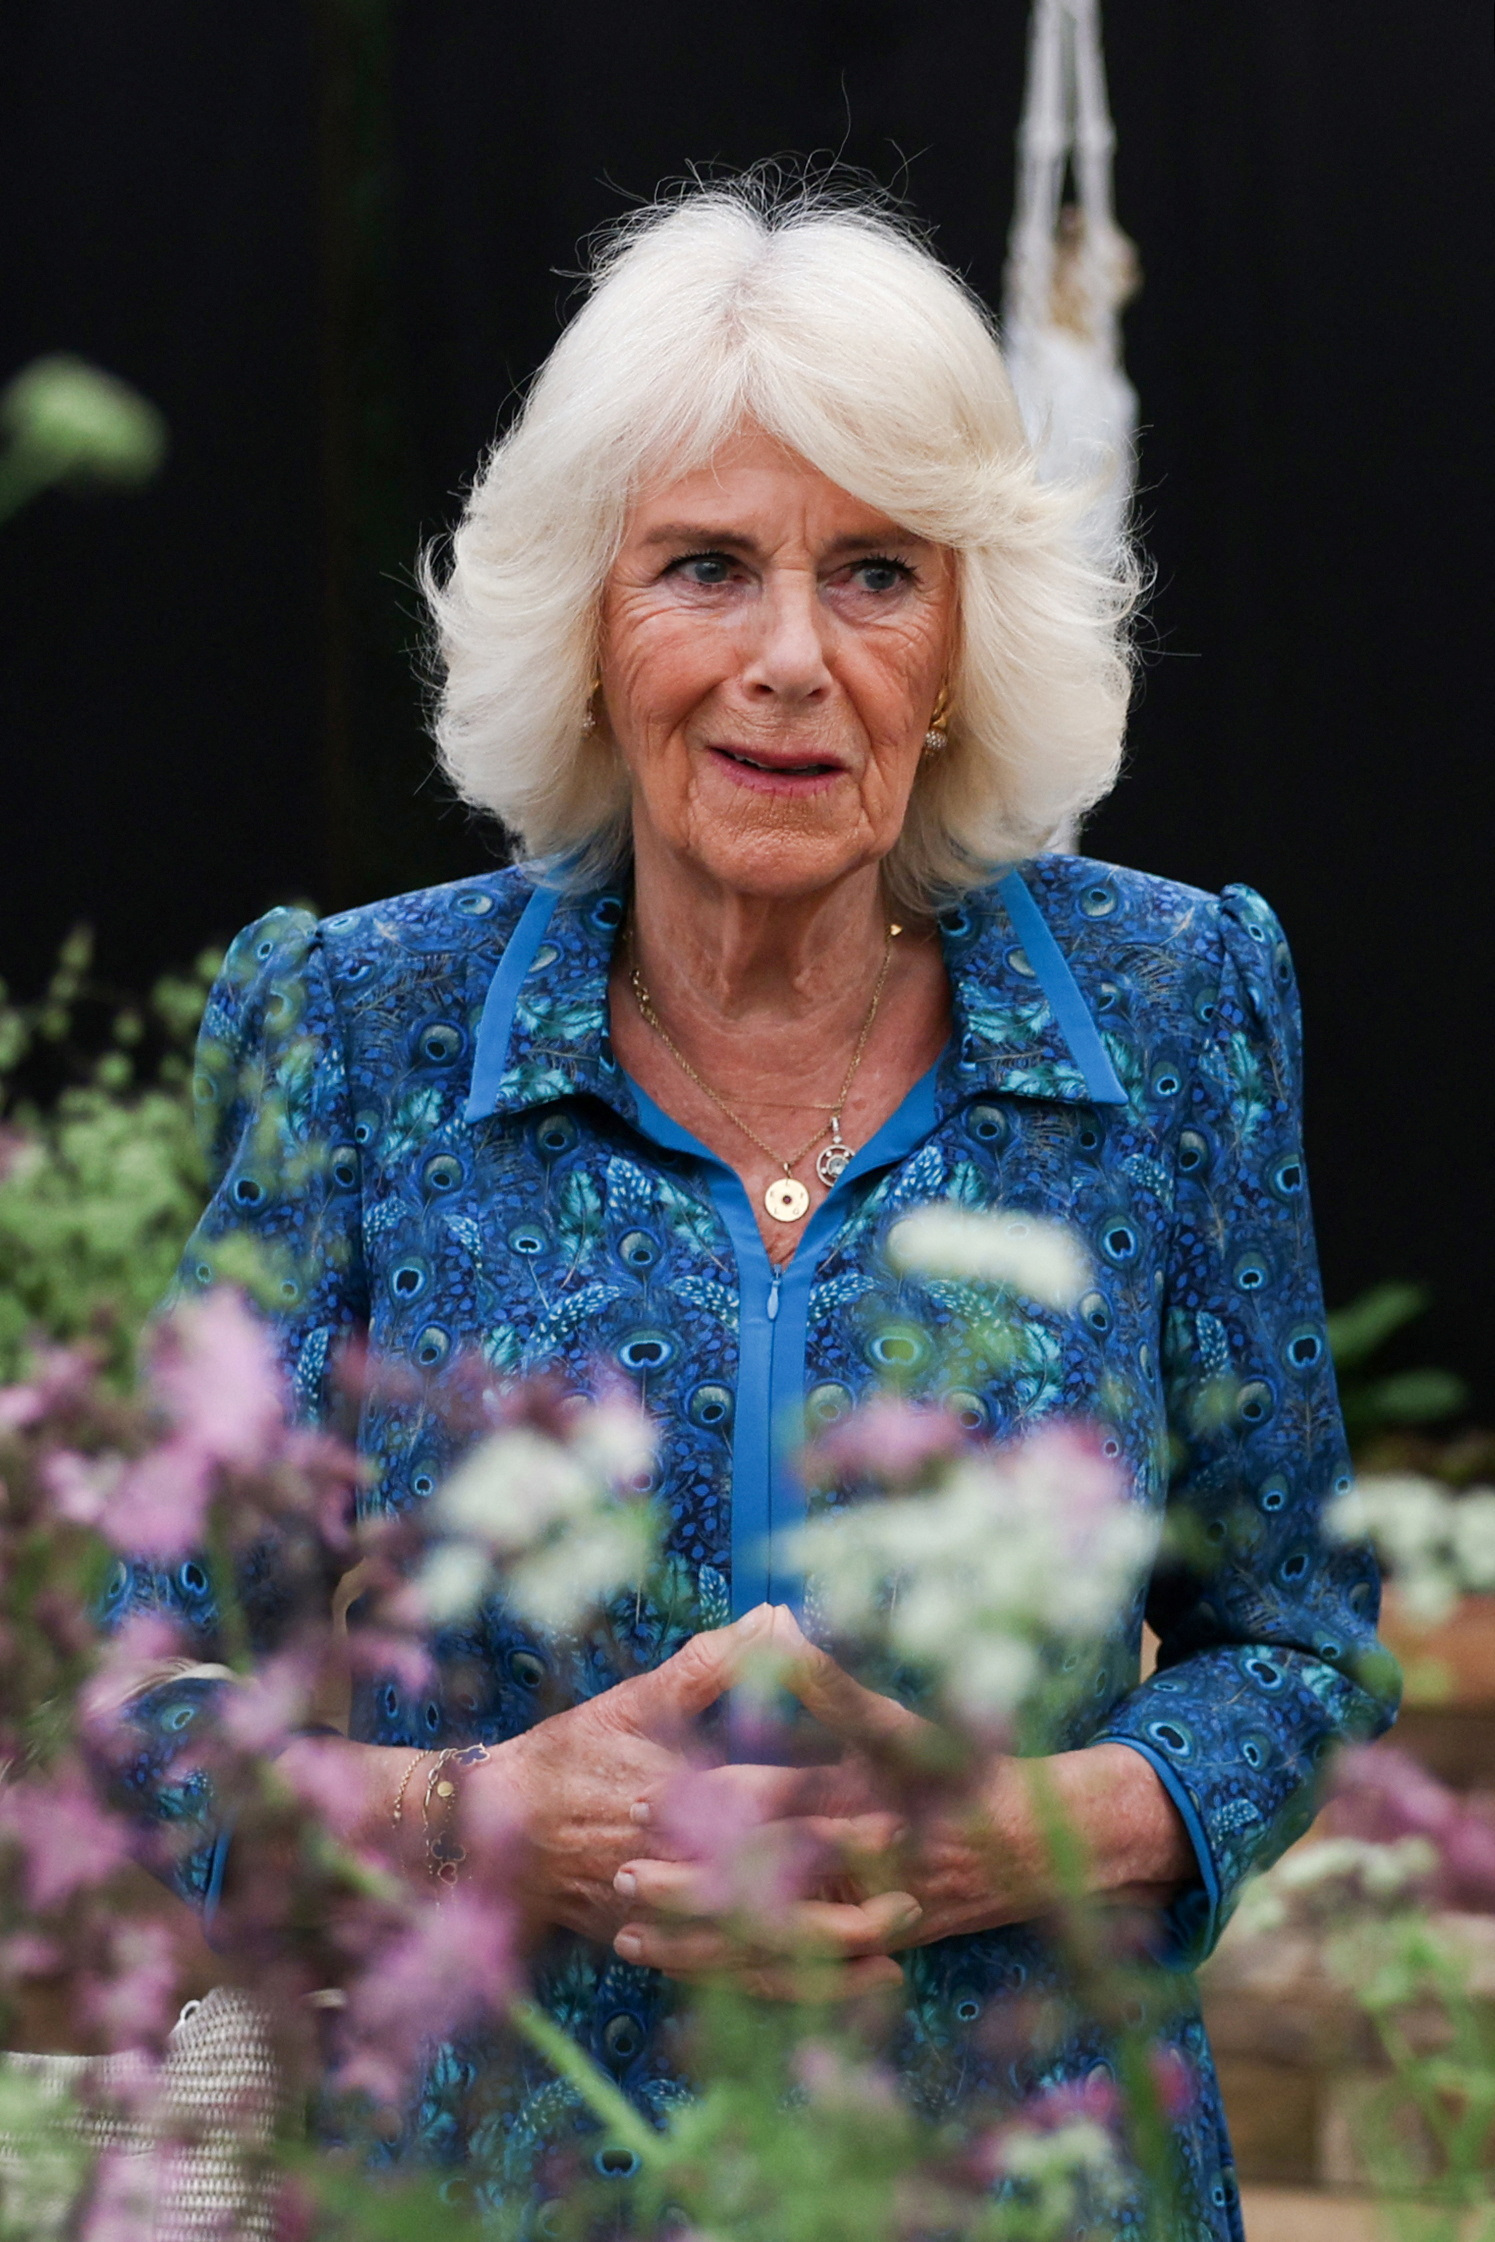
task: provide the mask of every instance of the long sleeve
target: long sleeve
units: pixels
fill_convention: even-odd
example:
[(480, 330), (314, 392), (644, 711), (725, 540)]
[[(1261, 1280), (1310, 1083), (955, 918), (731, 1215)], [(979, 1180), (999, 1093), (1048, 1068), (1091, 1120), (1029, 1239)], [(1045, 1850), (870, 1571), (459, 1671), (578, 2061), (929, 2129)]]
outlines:
[(1164, 1370), (1173, 1459), (1163, 1557), (1152, 1582), (1146, 1617), (1160, 1639), (1157, 1669), (1108, 1719), (1105, 1735), (1146, 1755), (1180, 1809), (1200, 1859), (1201, 1882), (1173, 1910), (1174, 1958), (1193, 1966), (1211, 1950), (1247, 1876), (1269, 1865), (1307, 1826), (1316, 1808), (1316, 1776), (1335, 1743), (1381, 1732), (1394, 1717), (1399, 1686), (1396, 1664), (1375, 1640), (1380, 1588), (1373, 1555), (1325, 1534), (1324, 1505), (1348, 1483), (1350, 1470), (1328, 1345), (1301, 1144), (1300, 1021), (1292, 964), (1278, 921), (1253, 891), (1235, 886), (1221, 896), (1222, 972), (1180, 1139), (1165, 1314)]
[[(186, 1248), (173, 1299), (221, 1282), (242, 1282), (267, 1308), (299, 1413), (318, 1421), (332, 1408), (329, 1380), (339, 1342), (365, 1324), (367, 1305), (361, 1248), (360, 1167), (337, 1012), (315, 924), (305, 912), (275, 910), (235, 939), (206, 1009), (197, 1054), (194, 1089), (213, 1185), (212, 1196)], [(207, 1776), (193, 1766), (195, 1740), (221, 1682), (217, 1620), (207, 1567), (191, 1556), (173, 1566), (121, 1560), (107, 1591), (107, 1617), (115, 1625), (132, 1612), (160, 1610), (178, 1622), (202, 1664), (154, 1687), (135, 1702), (130, 1716), (139, 1742), (126, 1777), (131, 1802), (144, 1821), (175, 1825), (181, 1836), (172, 1881), (185, 1897), (210, 1904), (222, 1874), (226, 1841)], [(256, 1648), (272, 1642), (279, 1605), (272, 1551), (245, 1568), (239, 1589)]]

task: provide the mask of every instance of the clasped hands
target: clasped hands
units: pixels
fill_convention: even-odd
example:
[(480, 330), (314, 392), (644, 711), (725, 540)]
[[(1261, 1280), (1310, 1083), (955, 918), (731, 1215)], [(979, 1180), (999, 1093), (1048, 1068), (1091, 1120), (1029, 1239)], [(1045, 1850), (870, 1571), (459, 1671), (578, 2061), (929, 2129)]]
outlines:
[[(996, 1754), (911, 1817), (897, 1809), (895, 1770), (913, 1773), (939, 1733), (905, 1707), (862, 1686), (804, 1636), (787, 1607), (763, 1606), (732, 1626), (696, 1636), (661, 1667), (537, 1725), (502, 1751), (528, 1840), (527, 1882), (533, 1916), (612, 1944), (621, 1957), (682, 1979), (730, 1977), (761, 1997), (800, 1997), (813, 1960), (817, 1992), (858, 1993), (901, 1982), (895, 1951), (948, 1936), (1033, 1918), (1057, 1897), (1029, 1778), (1033, 1764)], [(1189, 1873), (1193, 1858), (1175, 1811), (1146, 1762), (1123, 1746), (1101, 1745), (1042, 1762), (1093, 1863), (1096, 1889), (1156, 1902)], [(767, 1667), (842, 1747), (839, 1758), (821, 1766), (693, 1765), (687, 1753), (691, 1724), (734, 1684)]]

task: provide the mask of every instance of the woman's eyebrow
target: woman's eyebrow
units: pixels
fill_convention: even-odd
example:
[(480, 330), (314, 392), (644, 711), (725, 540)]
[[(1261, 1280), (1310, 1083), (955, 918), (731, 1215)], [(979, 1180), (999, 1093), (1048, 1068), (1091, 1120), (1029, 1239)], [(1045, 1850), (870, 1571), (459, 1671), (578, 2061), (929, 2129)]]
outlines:
[[(681, 521), (658, 525), (644, 533), (641, 541), (647, 548), (683, 544), (757, 555), (761, 550), (755, 539), (743, 532), (706, 523)], [(877, 551), (894, 544), (925, 544), (929, 540), (891, 525), (886, 529), (846, 535), (833, 540), (824, 550), (828, 556)]]

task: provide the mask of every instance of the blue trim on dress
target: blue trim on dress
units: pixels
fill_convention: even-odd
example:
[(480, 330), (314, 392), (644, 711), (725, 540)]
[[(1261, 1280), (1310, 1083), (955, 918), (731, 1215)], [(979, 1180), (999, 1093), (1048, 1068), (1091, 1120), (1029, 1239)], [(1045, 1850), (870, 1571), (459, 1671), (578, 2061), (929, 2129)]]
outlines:
[(533, 892), (505, 948), (486, 996), (477, 1034), (470, 1091), (463, 1116), (469, 1126), (490, 1116), (494, 1111), (502, 1083), (522, 983), (529, 972), (561, 895), (559, 888), (538, 886)]
[(1118, 1078), (1084, 998), (1038, 904), (1020, 873), (1013, 869), (997, 883), (997, 889), (1020, 942), (1085, 1082), (1090, 1099), (1096, 1103), (1125, 1104), (1128, 1096)]
[(1210, 1951), (1218, 1934), (1217, 1920), (1221, 1895), (1208, 1837), (1194, 1802), (1175, 1769), (1162, 1756), (1132, 1736), (1101, 1733), (1089, 1740), (1092, 1745), (1115, 1742), (1137, 1753), (1152, 1767), (1179, 1813), (1196, 1856), (1200, 1883), (1186, 1887), (1170, 1904), (1163, 1916), (1164, 1944), (1153, 1958), (1164, 1966), (1185, 1969), (1197, 1967), (1200, 1957)]
[(214, 1841), (203, 1901), (202, 1924), (204, 1939), (211, 1949), (218, 1950), (214, 1935), (237, 1818), (231, 1812), (225, 1819)]
[(774, 1550), (804, 1519), (805, 1497), (792, 1457), (804, 1434), (805, 1373), (810, 1302), (820, 1262), (845, 1217), (844, 1186), (880, 1167), (894, 1164), (932, 1133), (938, 1122), (937, 1084), (943, 1053), (849, 1165), (811, 1216), (788, 1264), (776, 1269), (767, 1253), (745, 1188), (737, 1172), (658, 1106), (630, 1076), (641, 1131), (668, 1149), (690, 1153), (705, 1166), (707, 1184), (733, 1245), (739, 1280), (739, 1353), (733, 1438), (731, 1600), (734, 1619), (766, 1601), (799, 1603), (800, 1579), (780, 1564)]

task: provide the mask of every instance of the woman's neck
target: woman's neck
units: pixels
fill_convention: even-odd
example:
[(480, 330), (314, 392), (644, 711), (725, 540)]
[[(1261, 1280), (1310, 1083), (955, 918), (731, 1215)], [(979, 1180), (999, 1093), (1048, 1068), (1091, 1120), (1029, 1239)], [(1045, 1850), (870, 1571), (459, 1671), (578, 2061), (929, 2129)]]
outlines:
[(889, 921), (878, 866), (863, 867), (827, 889), (808, 896), (770, 897), (724, 888), (695, 865), (645, 844), (636, 862), (632, 937), (637, 964), (666, 1016), (692, 1015), (699, 1029), (758, 1032), (767, 1018), (782, 1028), (815, 1026), (834, 1033), (842, 1014), (863, 1006), (883, 959)]

